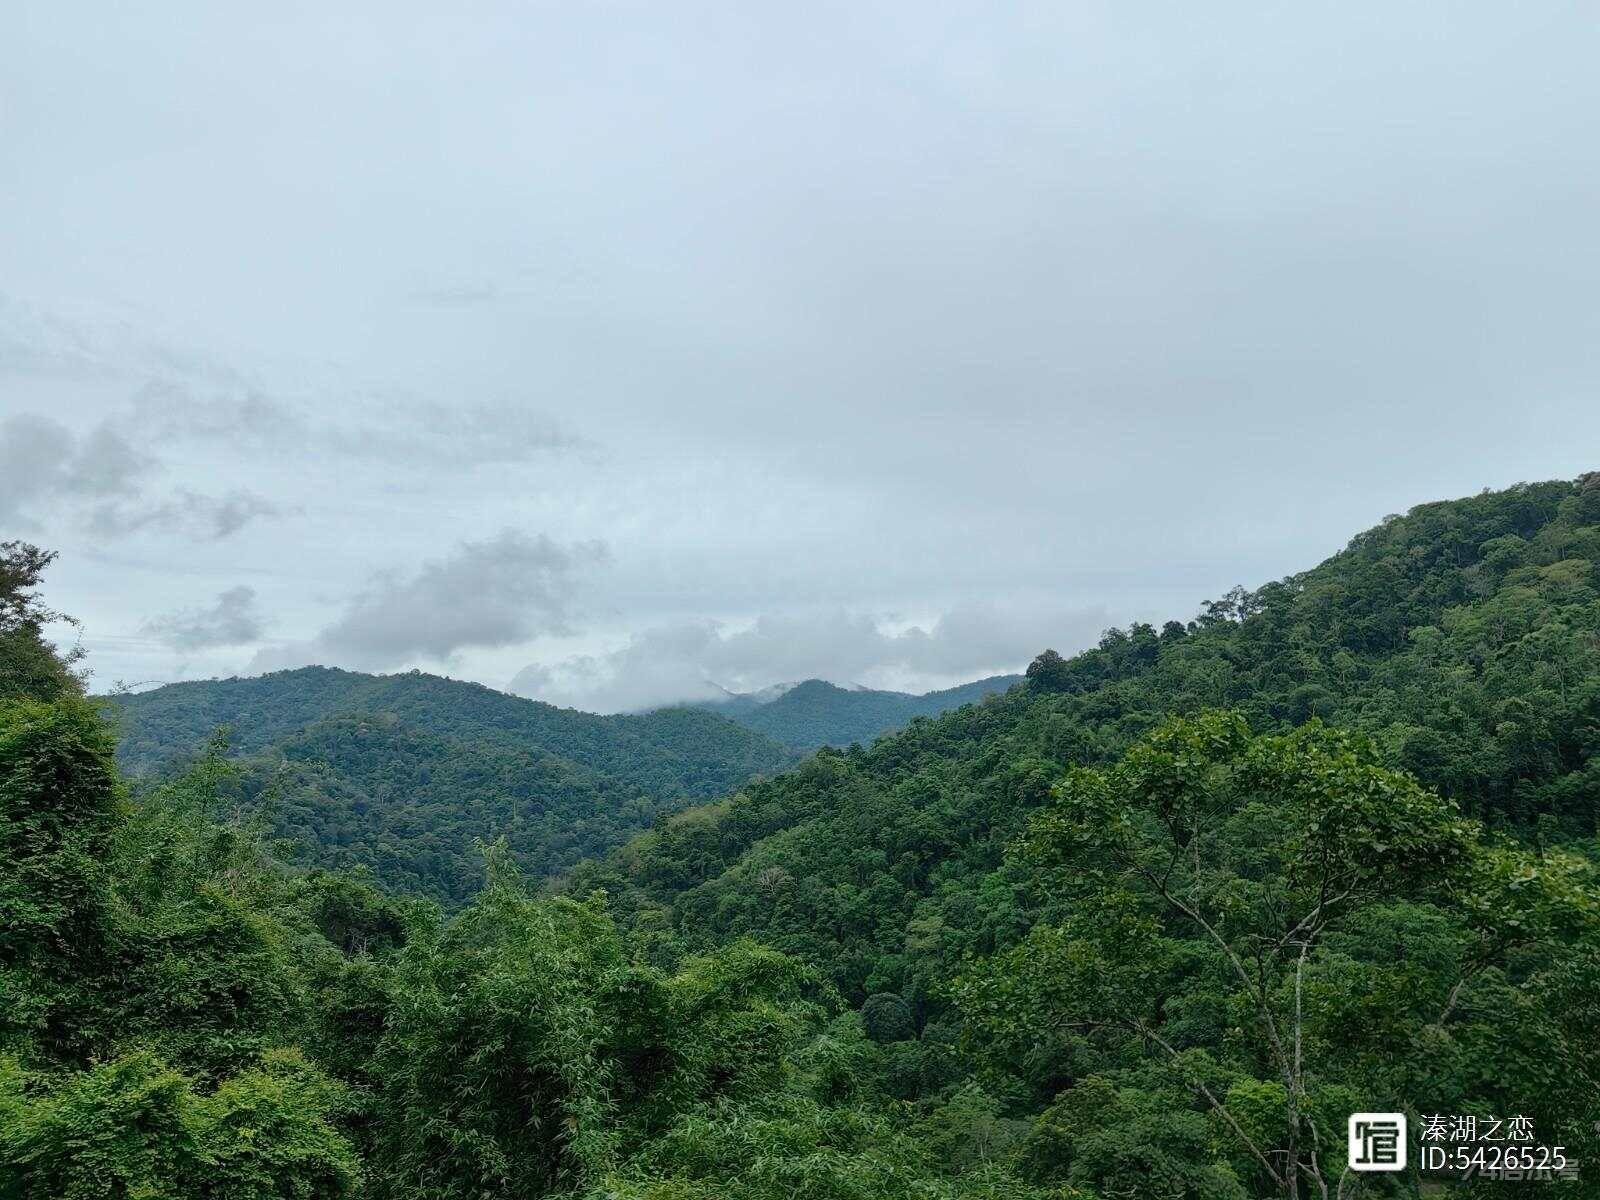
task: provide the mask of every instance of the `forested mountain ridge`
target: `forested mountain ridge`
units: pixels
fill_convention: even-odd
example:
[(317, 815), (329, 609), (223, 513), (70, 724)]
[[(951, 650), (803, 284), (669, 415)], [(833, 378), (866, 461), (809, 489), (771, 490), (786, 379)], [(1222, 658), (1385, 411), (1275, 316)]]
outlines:
[(788, 688), (777, 698), (763, 701), (744, 695), (694, 706), (722, 714), (781, 743), (805, 750), (814, 750), (825, 745), (844, 747), (856, 742), (867, 743), (887, 732), (903, 727), (918, 716), (933, 716), (1005, 691), (1022, 680), (1022, 676), (994, 676), (935, 692), (915, 694), (860, 688), (843, 688), (820, 679), (809, 679)]
[[(490, 1195), (598, 1200), (992, 1200), (1052, 1197), (993, 1164), (950, 1176), (943, 1151), (966, 1144), (958, 1119), (915, 1120), (878, 1102), (869, 1088), (877, 1051), (808, 967), (753, 944), (734, 945), (666, 974), (635, 962), (599, 900), (532, 899), (504, 848), (491, 848), (488, 886), (467, 909), (446, 920), (432, 904), (388, 896), (349, 874), (284, 870), (252, 827), (225, 814), (235, 764), (206, 752), (183, 773), (127, 791), (115, 767), (113, 729), (40, 632), (51, 615), (32, 593), (50, 556), (13, 542), (0, 547), (0, 1030), (0, 1199), (158, 1196), (182, 1200), (473, 1200)], [(347, 738), (399, 720), (367, 716), (319, 720), (298, 736)]]
[(550, 874), (615, 845), (660, 814), (727, 791), (755, 775), (779, 770), (795, 761), (793, 750), (713, 714), (677, 709), (639, 716), (600, 717), (510, 696), (481, 686), (418, 673), (379, 676), (315, 667), (252, 678), (184, 683), (104, 700), (120, 733), (119, 757), (130, 769), (166, 775), (200, 751), (220, 728), (239, 766), (228, 791), (249, 810), (265, 812), (271, 831), (297, 861), (328, 867), (368, 866), (383, 885), (459, 904), (471, 898), (483, 881), (477, 842), (505, 835), (514, 860), (534, 877)]
[(218, 727), (230, 727), (230, 743), (241, 754), (260, 749), (323, 719), (361, 715), (387, 715), (430, 734), (550, 751), (600, 771), (648, 780), (653, 787), (709, 795), (757, 772), (785, 766), (793, 757), (771, 743), (711, 715), (676, 708), (635, 715), (602, 716), (526, 699), (477, 684), (416, 672), (380, 676), (315, 666), (251, 677), (174, 683), (144, 692), (107, 697), (119, 715), (119, 759), (134, 772), (195, 752)]
[(800, 684), (772, 702), (729, 716), (684, 705), (636, 715), (599, 716), (516, 697), (479, 685), (416, 672), (377, 676), (320, 666), (254, 677), (187, 682), (103, 699), (119, 732), (118, 759), (135, 775), (169, 774), (180, 769), (222, 729), (238, 769), (227, 789), (246, 810), (264, 812), (284, 854), (307, 865), (368, 868), (382, 885), (459, 905), (474, 896), (484, 878), (477, 842), (504, 836), (517, 865), (534, 877), (551, 875), (608, 850), (685, 804), (726, 794), (753, 777), (786, 769), (811, 742), (867, 740), (889, 727), (1002, 690), (1020, 677), (997, 677), (922, 696), (840, 689), (818, 680)]
[[(652, 831), (566, 877), (567, 895), (536, 898), (496, 847), (483, 893), (450, 917), (337, 872), (286, 870), (226, 807), (237, 765), (206, 755), (181, 776), (123, 792), (107, 726), (65, 669), (0, 676), (0, 1136), (0, 1198), (120, 1194), (239, 1200), (473, 1200), (488, 1195), (593, 1200), (1239, 1200), (1350, 1195), (1342, 1132), (1352, 1111), (1517, 1115), (1584, 1169), (1600, 1156), (1600, 886), (1594, 752), (1600, 744), (1600, 476), (1419, 507), (1308, 572), (1206, 605), (1195, 622), (1109, 631), (1099, 647), (1069, 660), (1040, 654), (1024, 686), (847, 751), (822, 750), (791, 772), (656, 821)], [(412, 728), (371, 715), (321, 719), (273, 744), (315, 763), (347, 743), (419, 780), (441, 768)], [(0, 608), (0, 664), (37, 661), (36, 604)], [(1414, 1200), (1434, 1186), (1413, 1170), (1359, 1189)]]
[[(888, 1091), (910, 1098), (952, 1094), (977, 1059), (990, 1114), (1029, 1117), (1020, 1150), (1029, 1178), (1070, 1180), (1091, 1195), (1313, 1195), (1315, 1180), (1286, 1178), (1280, 1163), (1334, 1170), (1304, 1144), (1333, 1138), (1350, 1110), (1526, 1111), (1576, 1145), (1600, 1113), (1600, 1061), (1582, 994), (1600, 978), (1593, 867), (1600, 781), (1600, 474), (1420, 506), (1363, 534), (1317, 568), (1206, 604), (1196, 620), (1109, 630), (1098, 647), (1068, 660), (1046, 651), (1029, 668), (1027, 686), (842, 753), (825, 749), (794, 771), (673, 817), (567, 881), (574, 893), (602, 887), (647, 960), (669, 967), (684, 954), (751, 937), (816, 966), (841, 990), (889, 1055)], [(1224, 1163), (1204, 1148), (1220, 1121), (1249, 1149), (1257, 1136), (1278, 1153)], [(1276, 1031), (1292, 1025), (1319, 1062), (1315, 1084), (1279, 1054)], [(1319, 873), (1344, 908), (1331, 920), (1315, 898)], [(1435, 1067), (1395, 1059), (1396, 1047), (1427, 1045)], [(1251, 1135), (1240, 1122), (1261, 1101), (1273, 1115)], [(1310, 1010), (1288, 1005), (1310, 969)], [(1308, 969), (1282, 959), (1301, 939)], [(1246, 972), (1237, 965), (1266, 947), (1278, 948)], [(1542, 868), (1504, 846), (1531, 845)], [(1413, 792), (1412, 775), (1444, 798)], [(1166, 878), (1178, 896), (1143, 885)]]
[(1410, 771), (1487, 822), (1547, 836), (1593, 837), (1600, 796), (1600, 473), (1576, 481), (1534, 484), (1416, 508), (1355, 538), (1345, 550), (1311, 570), (1206, 604), (1196, 620), (1110, 630), (1098, 647), (1068, 660), (1047, 651), (1029, 669), (1029, 686), (906, 729), (869, 747), (822, 753), (789, 774), (753, 785), (725, 802), (679, 815), (574, 877), (574, 888), (605, 887), (662, 955), (748, 935), (820, 965), (855, 1002), (880, 991), (903, 995), (925, 1022), (945, 1010), (935, 993), (967, 954), (988, 954), (1017, 941), (1039, 913), (1003, 854), (1070, 765), (1110, 763), (1168, 715), (1231, 706), (1261, 730), (1285, 729), (1314, 717), (1370, 736), (1387, 764)]
[(282, 854), (295, 862), (332, 868), (365, 867), (387, 889), (429, 896), (454, 907), (472, 898), (484, 882), (480, 843), (504, 836), (512, 859), (532, 877), (547, 876), (618, 844), (660, 814), (677, 810), (699, 793), (659, 792), (536, 749), (517, 749), (491, 741), (470, 741), (427, 733), (389, 715), (331, 718), (317, 722), (261, 751), (237, 758), (226, 791), (247, 812), (263, 814)]

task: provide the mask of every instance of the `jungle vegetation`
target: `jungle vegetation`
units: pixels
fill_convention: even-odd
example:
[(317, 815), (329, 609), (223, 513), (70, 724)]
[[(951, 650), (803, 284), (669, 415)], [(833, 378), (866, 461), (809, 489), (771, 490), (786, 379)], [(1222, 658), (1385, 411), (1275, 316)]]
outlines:
[[(864, 745), (828, 750), (704, 803), (639, 815), (650, 827), (545, 884), (506, 840), (481, 839), (484, 885), (469, 897), (280, 856), (266, 808), (240, 802), (252, 755), (300, 737), (363, 738), (394, 789), (476, 790), (506, 806), (483, 810), (487, 834), (515, 813), (503, 777), (444, 761), (467, 753), (450, 729), (425, 774), (377, 718), (250, 709), (229, 716), (233, 739), (131, 780), (116, 758), (118, 727), (41, 637), (43, 552), (8, 542), (0, 613), (0, 1197), (560, 1197), (640, 1200), (1420, 1196), (1417, 1171), (1355, 1181), (1344, 1171), (1343, 1120), (1353, 1110), (1528, 1116), (1541, 1140), (1588, 1165), (1600, 1150), (1600, 885), (1594, 867), (1600, 776), (1600, 475), (1429, 504), (1387, 521), (1311, 571), (1207, 603), (1193, 620), (1111, 631), (1086, 654), (1040, 654), (1022, 685)], [(529, 744), (511, 728), (487, 737), (512, 756)], [(539, 747), (590, 767), (578, 748)], [(212, 713), (184, 718), (203, 739)]]

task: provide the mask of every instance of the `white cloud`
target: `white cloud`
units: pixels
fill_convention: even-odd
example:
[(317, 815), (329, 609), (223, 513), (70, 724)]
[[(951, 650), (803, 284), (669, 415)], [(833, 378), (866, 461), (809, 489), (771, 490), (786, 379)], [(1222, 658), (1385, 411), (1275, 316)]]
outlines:
[(257, 607), (255, 590), (248, 586), (238, 586), (220, 593), (213, 604), (205, 608), (184, 610), (161, 615), (146, 622), (142, 629), (174, 650), (184, 652), (250, 644), (261, 639), (265, 626)]
[(310, 641), (269, 647), (257, 653), (251, 669), (270, 670), (314, 662), (376, 671), (418, 660), (449, 662), (459, 651), (513, 645), (544, 634), (569, 633), (572, 604), (583, 571), (606, 560), (606, 548), (596, 541), (562, 546), (547, 538), (507, 529), (491, 539), (462, 542), (450, 556), (425, 563), (413, 573), (383, 572), (347, 601), (343, 613)]
[(179, 439), (224, 445), (236, 451), (268, 451), (292, 455), (325, 454), (343, 460), (458, 468), (497, 463), (525, 463), (552, 453), (589, 449), (591, 445), (537, 406), (507, 403), (495, 404), (469, 400), (447, 404), (392, 390), (350, 385), (333, 376), (316, 385), (343, 398), (341, 405), (303, 403), (246, 383), (184, 382), (168, 377), (143, 384), (116, 422), (129, 438), (164, 441)]
[[(31, 412), (63, 426), (0, 460), (0, 518), (62, 553), (53, 600), (107, 634), (91, 653), (104, 674), (151, 677), (166, 649), (119, 641), (149, 613), (185, 609), (250, 578), (281, 635), (311, 646), (369, 573), (508, 526), (610, 545), (617, 564), (593, 590), (574, 646), (466, 648), (459, 661), (486, 682), (586, 654), (571, 689), (609, 677), (615, 640), (710, 616), (727, 638), (764, 613), (944, 614), (951, 643), (962, 603), (1057, 595), (1104, 603), (1118, 622), (1188, 615), (1203, 597), (1308, 567), (1385, 514), (1430, 499), (1588, 470), (1600, 438), (1600, 351), (1592, 329), (1600, 244), (1592, 235), (1600, 29), (1583, 6), (1461, 5), (1443, 25), (1428, 5), (1240, 6), (1020, 5), (721, 6), (715, 20), (685, 20), (677, 6), (479, 4), (467, 22), (451, 6), (317, 5), (103, 6), (88, 38), (78, 6), (35, 2), (0, 42), (6, 96), (78, 99), (7, 108), (7, 180), (0, 305), (0, 418)], [(739, 669), (756, 676), (906, 672), (914, 644), (800, 663), (778, 639), (749, 639)], [(723, 669), (716, 648), (639, 654), (627, 673), (664, 695)], [(102, 421), (136, 456), (84, 451)], [(846, 624), (838, 646), (877, 643)]]
[(730, 628), (710, 622), (688, 622), (654, 628), (632, 636), (624, 646), (608, 654), (573, 656), (557, 662), (529, 664), (513, 679), (510, 690), (536, 698), (595, 711), (630, 711), (682, 701), (715, 698), (729, 691), (753, 691), (776, 682), (818, 677), (837, 682), (923, 691), (991, 673), (1017, 671), (1048, 645), (1069, 651), (1091, 643), (1110, 622), (1105, 609), (1033, 609), (995, 604), (957, 606), (929, 623), (898, 628), (869, 614), (838, 611), (764, 616), (744, 628)]

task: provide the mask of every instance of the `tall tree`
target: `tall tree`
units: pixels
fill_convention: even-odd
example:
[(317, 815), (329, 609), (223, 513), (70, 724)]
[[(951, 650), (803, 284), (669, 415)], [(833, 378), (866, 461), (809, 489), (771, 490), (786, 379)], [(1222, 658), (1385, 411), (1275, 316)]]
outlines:
[[(1058, 918), (1038, 926), (1017, 949), (970, 973), (956, 988), (962, 1009), (980, 1038), (1020, 1062), (1039, 1029), (1081, 1066), (1062, 1072), (1072, 1093), (1083, 1063), (1128, 1082), (1146, 1055), (1163, 1065), (1196, 1097), (1234, 1148), (1239, 1175), (1282, 1197), (1343, 1194), (1342, 1119), (1356, 1109), (1466, 1112), (1499, 1105), (1541, 1114), (1546, 1132), (1582, 1137), (1582, 1114), (1595, 1112), (1600, 1078), (1568, 1077), (1565, 1104), (1557, 1111), (1549, 1054), (1565, 1040), (1560, 1012), (1541, 1003), (1551, 983), (1593, 956), (1600, 897), (1588, 864), (1566, 854), (1534, 855), (1486, 840), (1478, 826), (1404, 773), (1383, 769), (1366, 739), (1313, 724), (1287, 735), (1253, 737), (1238, 714), (1207, 713), (1166, 722), (1109, 769), (1074, 768), (1030, 824), (1020, 856), (1057, 899)], [(1497, 1055), (1491, 1078), (1461, 1069), (1485, 1052)], [(1527, 1034), (1535, 1028), (1549, 1040), (1541, 1048)]]
[(64, 658), (58, 655), (43, 634), (44, 627), (53, 621), (72, 621), (44, 605), (34, 592), (56, 553), (19, 541), (0, 542), (0, 697), (48, 699), (82, 690), (80, 681), (71, 668), (82, 654), (76, 649)]

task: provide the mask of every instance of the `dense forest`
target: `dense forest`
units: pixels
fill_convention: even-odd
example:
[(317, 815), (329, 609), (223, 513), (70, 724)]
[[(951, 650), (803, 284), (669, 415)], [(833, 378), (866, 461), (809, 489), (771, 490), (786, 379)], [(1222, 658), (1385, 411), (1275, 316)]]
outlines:
[(930, 717), (1004, 691), (1021, 681), (1022, 676), (996, 676), (921, 695), (863, 688), (844, 688), (819, 679), (806, 680), (786, 689), (778, 697), (766, 700), (744, 694), (696, 706), (720, 713), (783, 744), (804, 750), (814, 750), (823, 746), (846, 747), (855, 742), (868, 743), (882, 734), (901, 728), (918, 716)]
[[(979, 995), (973, 962), (1039, 966), (1042, 939), (1058, 935), (1078, 909), (1063, 881), (1018, 847), (1060, 806), (1074, 769), (1126, 772), (1125, 756), (1149, 752), (1149, 739), (1171, 736), (1169, 717), (1231, 710), (1230, 737), (1286, 734), (1311, 722), (1317, 739), (1343, 737), (1359, 760), (1427, 786), (1489, 846), (1516, 846), (1586, 881), (1600, 797), (1600, 474), (1573, 483), (1536, 484), (1418, 508), (1357, 537), (1345, 551), (1306, 573), (1207, 603), (1195, 620), (1108, 631), (1097, 648), (1068, 660), (1046, 651), (1028, 668), (1029, 686), (910, 728), (871, 747), (820, 753), (797, 770), (675, 817), (570, 880), (575, 893), (601, 887), (649, 960), (668, 967), (680, 956), (748, 936), (818, 966), (853, 1007), (896, 1014), (897, 1095), (918, 1099), (959, 1085), (982, 1026), (961, 1001)], [(1508, 978), (1473, 957), (1469, 935), (1436, 927), (1395, 927), (1382, 944), (1392, 977), (1370, 962), (1358, 969), (1375, 1010), (1386, 993), (1445, 1005), (1450, 970), (1470, 970), (1474, 986), (1506, 988)], [(1083, 1040), (1021, 1024), (998, 1077), (986, 1079), (1002, 1112), (1042, 1116), (1098, 1058)], [(1145, 977), (1172, 1014), (1209, 1003), (1213, 1016), (1172, 1044), (1223, 1058), (1227, 1031), (1214, 1019), (1243, 998), (1213, 978), (1209, 998), (1179, 1001), (1176, 980)], [(1594, 1103), (1593, 1083), (1580, 1073), (1565, 1098), (1577, 1108)], [(1594, 1049), (1555, 1040), (1562, 1064), (1589, 1061)], [(1342, 1013), (1339, 1033), (1322, 1032), (1338, 1048), (1354, 1036), (1355, 1013)], [(1159, 1115), (1170, 1107), (1172, 1095), (1129, 1100)], [(1397, 1088), (1369, 1109), (1393, 1108), (1408, 1096)], [(1529, 1082), (1523, 1103), (1531, 1107), (1545, 1085)], [(1331, 934), (1312, 947), (1316, 955), (1332, 954)], [(1587, 881), (1572, 914), (1588, 913)], [(1462, 989), (1447, 1024), (1460, 1025)], [(1529, 1060), (1520, 1078), (1542, 1078)]]
[(634, 716), (603, 717), (518, 698), (478, 685), (419, 673), (379, 676), (322, 668), (307, 668), (251, 678), (184, 683), (104, 699), (119, 735), (119, 761), (144, 786), (153, 786), (214, 745), (238, 759), (226, 785), (230, 804), (261, 819), (283, 856), (309, 865), (367, 868), (382, 885), (459, 905), (474, 896), (484, 879), (477, 840), (503, 836), (518, 866), (539, 878), (612, 848), (663, 814), (726, 792), (758, 774), (775, 772), (795, 762), (796, 752), (719, 716), (684, 708)]
[(453, 908), (473, 898), (485, 880), (478, 841), (503, 837), (518, 867), (536, 880), (563, 872), (587, 857), (602, 855), (664, 816), (795, 764), (803, 751), (825, 744), (844, 746), (1007, 689), (1021, 677), (997, 677), (926, 695), (840, 688), (819, 680), (806, 681), (765, 704), (745, 697), (713, 705), (672, 707), (638, 715), (600, 716), (526, 700), (474, 684), (416, 672), (385, 676), (314, 667), (242, 679), (195, 681), (101, 698), (118, 732), (118, 760), (142, 788), (157, 786), (201, 754), (216, 750), (235, 761), (224, 786), (229, 806), (257, 817), (281, 857), (304, 865), (365, 869), (382, 888), (432, 897)]
[[(212, 750), (131, 787), (114, 760), (119, 722), (129, 765), (154, 765), (128, 711), (112, 722), (44, 642), (37, 586), (49, 556), (9, 542), (0, 579), (0, 1118), (0, 1197), (570, 1197), (642, 1200), (1420, 1196), (1418, 1171), (1355, 1180), (1344, 1171), (1343, 1121), (1354, 1110), (1527, 1116), (1541, 1143), (1564, 1146), (1592, 1191), (1600, 1105), (1600, 885), (1594, 865), (1600, 766), (1600, 474), (1423, 506), (1373, 529), (1312, 571), (1208, 603), (1194, 620), (1111, 631), (1084, 655), (1040, 654), (1021, 686), (678, 811), (637, 814), (653, 827), (540, 890), (504, 842), (486, 844), (487, 885), (460, 910), (374, 887), (359, 875), (282, 863), (240, 790), (258, 752), (320, 762), (344, 739), (392, 777), (392, 797), (423, 786), (508, 786), (450, 763), (455, 732), (404, 713), (272, 712), (270, 705), (173, 715), (198, 741), (223, 722), (245, 760)], [(575, 743), (536, 749), (597, 770)], [(1512, 1195), (1488, 1180), (1456, 1194)], [(507, 728), (505, 754), (531, 748)], [(511, 809), (472, 818), (490, 829)]]
[(265, 749), (323, 720), (382, 714), (431, 735), (518, 749), (534, 748), (658, 791), (711, 795), (755, 773), (787, 765), (791, 759), (766, 739), (752, 735), (733, 724), (693, 710), (673, 709), (638, 715), (599, 716), (517, 697), (477, 684), (415, 672), (378, 676), (318, 666), (248, 678), (188, 682), (108, 698), (118, 711), (119, 761), (134, 772), (195, 752), (220, 727), (229, 727), (232, 748), (245, 753)]

